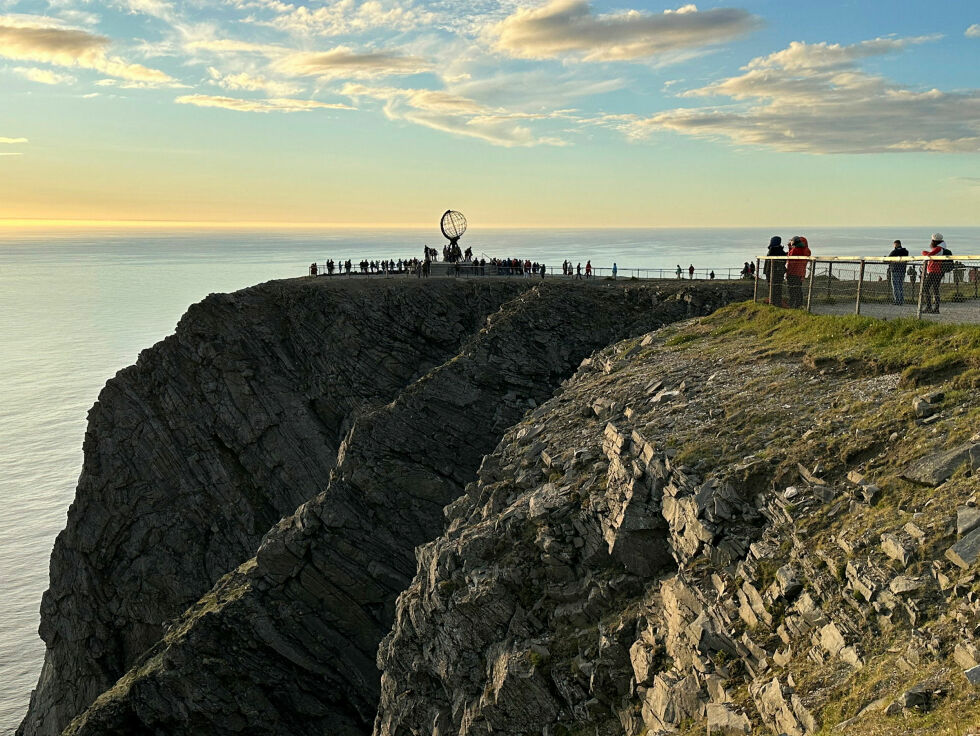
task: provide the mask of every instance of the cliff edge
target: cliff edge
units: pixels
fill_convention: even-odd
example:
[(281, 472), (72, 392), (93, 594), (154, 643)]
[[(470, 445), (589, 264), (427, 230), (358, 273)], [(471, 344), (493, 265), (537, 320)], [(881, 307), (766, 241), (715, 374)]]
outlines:
[(252, 556), (263, 535), (283, 517), (326, 488), (341, 443), (357, 414), (390, 401), (408, 384), (451, 357), (492, 312), (528, 287), (518, 283), (397, 283), (348, 283), (324, 280), (272, 282), (230, 294), (213, 295), (190, 308), (171, 337), (141, 353), (138, 362), (109, 381), (91, 411), (84, 444), (84, 463), (66, 528), (57, 538), (50, 564), (50, 586), (42, 601), (40, 634), (46, 645), (45, 664), (20, 734), (56, 735), (162, 636), (164, 624), (190, 606), (222, 576)]
[(376, 713), (378, 678), (374, 660), (378, 642), (391, 626), (395, 598), (415, 572), (412, 548), (442, 531), (441, 507), (456, 498), (504, 431), (541, 400), (591, 351), (619, 338), (719, 306), (742, 295), (738, 289), (713, 289), (697, 294), (620, 284), (577, 285), (507, 281), (361, 283), (299, 280), (266, 284), (231, 295), (214, 296), (189, 311), (174, 336), (141, 355), (140, 362), (110, 381), (91, 413), (79, 490), (52, 558), (51, 588), (43, 599), (41, 632), (48, 648), (44, 669), (20, 734), (56, 734), (87, 708), (68, 733), (150, 733), (249, 732), (364, 733)]

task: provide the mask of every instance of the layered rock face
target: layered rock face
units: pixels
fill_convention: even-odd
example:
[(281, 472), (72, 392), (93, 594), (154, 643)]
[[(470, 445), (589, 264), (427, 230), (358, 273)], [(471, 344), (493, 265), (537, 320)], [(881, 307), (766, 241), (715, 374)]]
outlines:
[(641, 408), (683, 401), (677, 375), (636, 371), (640, 353), (649, 353), (652, 337), (614, 347), (590, 360), (565, 390), (508, 432), (462, 497), (445, 509), (449, 524), (446, 535), (418, 549), (419, 573), (399, 599), (394, 627), (381, 645), (382, 695), (375, 736), (405, 736), (409, 734), (574, 733), (616, 734), (667, 731), (700, 713), (700, 681), (661, 675), (668, 662), (685, 675), (718, 651), (735, 657), (738, 644), (728, 633), (732, 622), (695, 595), (678, 572), (696, 560), (711, 558), (721, 567), (743, 558), (763, 519), (751, 501), (753, 493), (743, 475), (704, 477), (672, 461), (662, 448), (664, 418), (652, 420)]
[(268, 283), (230, 295), (214, 295), (188, 310), (173, 336), (141, 354), (138, 363), (110, 379), (90, 413), (84, 448), (84, 465), (66, 528), (58, 537), (51, 560), (50, 587), (43, 599), (40, 634), (48, 646), (42, 676), (19, 734), (56, 735), (161, 637), (164, 623), (185, 610), (225, 574), (253, 555), (264, 533), (301, 504), (326, 489), (341, 441), (357, 415), (392, 400), (405, 386), (451, 357), (491, 313), (529, 287), (520, 283), (382, 282), (352, 283), (322, 280)]
[[(375, 717), (379, 684), (375, 660), (378, 643), (391, 626), (395, 598), (415, 573), (414, 547), (442, 532), (441, 508), (457, 497), (504, 431), (551, 392), (585, 355), (610, 341), (714, 308), (742, 293), (717, 289), (681, 297), (645, 286), (446, 282), (371, 287), (351, 295), (331, 286), (275, 284), (207, 301), (186, 317), (176, 335), (115, 380), (122, 408), (93, 414), (83, 483), (52, 564), (52, 591), (46, 596), (44, 612), (48, 662), (22, 733), (54, 733), (101, 692), (94, 704), (68, 726), (65, 733), (366, 733)], [(137, 414), (123, 438), (115, 428), (128, 411)], [(228, 570), (227, 575), (176, 620), (166, 624)], [(258, 545), (263, 523), (276, 524)]]
[(734, 329), (737, 318), (720, 318), (614, 345), (589, 359), (562, 391), (509, 430), (461, 497), (446, 508), (447, 531), (418, 550), (418, 572), (397, 603), (395, 623), (379, 648), (382, 689), (374, 736), (529, 734), (625, 736), (767, 733), (804, 736), (832, 730), (848, 734), (967, 733), (980, 719), (979, 585), (976, 577), (980, 532), (974, 453), (980, 445), (973, 418), (980, 409), (976, 392), (959, 405), (935, 400), (929, 420), (910, 412), (917, 391), (895, 372), (875, 376), (833, 361), (821, 371)]

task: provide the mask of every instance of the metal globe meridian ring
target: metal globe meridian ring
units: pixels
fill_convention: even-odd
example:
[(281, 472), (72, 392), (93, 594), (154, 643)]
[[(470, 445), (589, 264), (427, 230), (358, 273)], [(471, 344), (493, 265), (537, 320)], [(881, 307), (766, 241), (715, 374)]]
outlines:
[(444, 236), (452, 242), (458, 241), (466, 231), (467, 223), (463, 214), (457, 211), (447, 210), (442, 216), (440, 223), (440, 228)]

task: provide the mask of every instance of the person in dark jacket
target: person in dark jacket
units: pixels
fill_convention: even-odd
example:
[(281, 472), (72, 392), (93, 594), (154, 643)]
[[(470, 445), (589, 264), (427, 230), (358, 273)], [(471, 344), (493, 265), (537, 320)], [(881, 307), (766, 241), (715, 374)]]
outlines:
[(794, 236), (791, 241), (788, 256), (797, 257), (786, 261), (786, 279), (788, 287), (790, 308), (802, 308), (804, 303), (802, 288), (802, 282), (806, 275), (809, 261), (801, 259), (804, 257), (808, 259), (811, 254), (806, 238), (802, 236)]
[[(893, 301), (895, 305), (904, 305), (904, 278), (906, 274), (906, 267), (904, 262), (891, 262), (888, 267), (892, 287)], [(887, 256), (891, 258), (896, 257), (908, 257), (909, 253), (902, 245), (901, 240), (895, 240), (893, 244), (893, 248)]]
[[(763, 273), (769, 282), (770, 304), (782, 307), (782, 286), (786, 269), (786, 263), (785, 258), (777, 258), (772, 260), (766, 260), (763, 269)], [(781, 237), (773, 236), (770, 241), (767, 257), (787, 256), (787, 254), (781, 243)]]

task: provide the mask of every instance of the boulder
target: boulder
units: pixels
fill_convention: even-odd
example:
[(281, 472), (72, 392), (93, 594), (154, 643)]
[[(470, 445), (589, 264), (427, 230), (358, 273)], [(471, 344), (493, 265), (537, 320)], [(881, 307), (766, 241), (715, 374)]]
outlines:
[(784, 565), (777, 570), (775, 580), (779, 588), (780, 595), (788, 600), (794, 598), (803, 588), (796, 571), (791, 565)]
[(964, 672), (965, 676), (970, 683), (975, 686), (980, 686), (980, 664)]
[(889, 587), (892, 593), (899, 595), (913, 593), (925, 587), (925, 581), (918, 578), (913, 578), (903, 575), (899, 575), (890, 582)]
[(912, 553), (895, 534), (886, 533), (881, 535), (881, 547), (883, 552), (890, 558), (899, 563), (902, 567), (906, 567), (910, 562)]
[(917, 396), (913, 399), (912, 406), (913, 411), (916, 417), (923, 419), (928, 417), (935, 413), (935, 406), (925, 399), (924, 397)]
[(751, 723), (746, 715), (742, 713), (735, 713), (723, 704), (709, 703), (707, 707), (707, 733), (711, 736), (738, 736), (751, 733)]
[(956, 523), (958, 536), (962, 536), (980, 527), (980, 508), (973, 506), (957, 507), (957, 514)]
[(913, 482), (933, 486), (938, 486), (950, 478), (962, 465), (967, 465), (973, 470), (980, 468), (980, 443), (967, 443), (944, 452), (939, 452), (925, 456), (908, 467), (904, 472), (903, 477)]
[(965, 536), (948, 549), (945, 554), (946, 558), (963, 569), (967, 569), (973, 565), (980, 557), (980, 528), (974, 530)]
[(835, 656), (845, 647), (846, 642), (842, 634), (834, 623), (829, 623), (820, 630), (820, 644), (828, 653)]
[(973, 642), (960, 642), (954, 649), (953, 655), (955, 662), (965, 670), (971, 669), (980, 665), (980, 649)]

